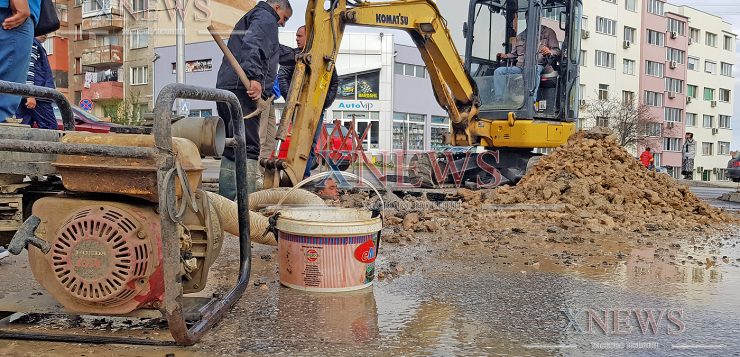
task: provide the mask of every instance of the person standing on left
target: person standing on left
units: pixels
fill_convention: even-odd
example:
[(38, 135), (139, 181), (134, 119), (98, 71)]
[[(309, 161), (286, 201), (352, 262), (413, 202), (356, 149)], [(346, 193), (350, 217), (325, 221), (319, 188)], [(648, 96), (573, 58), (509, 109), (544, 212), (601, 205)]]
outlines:
[[(21, 83), (25, 82), (30, 59), (34, 30), (39, 17), (41, 4), (41, 0), (0, 0), (0, 45), (0, 80)], [(0, 94), (0, 124), (8, 118), (14, 116), (22, 97), (6, 94)]]
[[(58, 125), (51, 101), (32, 97), (27, 97), (22, 100), (18, 108), (16, 116), (22, 119), (22, 124), (31, 125), (36, 124), (38, 128), (45, 129), (57, 129)], [(34, 38), (31, 52), (31, 56), (27, 76), (27, 84), (45, 87), (55, 89), (53, 73), (49, 64), (47, 54), (42, 44), (48, 38), (45, 34)]]

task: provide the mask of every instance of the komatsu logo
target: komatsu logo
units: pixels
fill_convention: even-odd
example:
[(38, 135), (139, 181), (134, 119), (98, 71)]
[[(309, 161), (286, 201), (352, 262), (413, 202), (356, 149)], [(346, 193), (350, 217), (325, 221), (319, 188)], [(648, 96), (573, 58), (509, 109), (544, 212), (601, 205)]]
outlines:
[(388, 24), (403, 25), (409, 25), (409, 20), (408, 16), (402, 16), (401, 14), (395, 15), (376, 14), (376, 23)]

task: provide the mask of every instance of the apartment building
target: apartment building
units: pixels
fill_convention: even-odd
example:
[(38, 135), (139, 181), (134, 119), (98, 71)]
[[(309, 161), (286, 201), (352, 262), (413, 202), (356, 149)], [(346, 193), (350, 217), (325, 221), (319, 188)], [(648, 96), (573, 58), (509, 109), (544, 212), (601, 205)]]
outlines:
[(678, 7), (670, 6), (670, 11), (688, 17), (688, 43), (685, 131), (694, 133), (697, 151), (694, 170), (694, 179), (706, 181), (726, 180), (726, 164), (730, 159), (730, 147), (733, 134), (731, 124), (733, 113), (733, 94), (734, 87), (733, 68), (735, 64), (736, 36), (732, 31), (732, 25), (724, 21), (718, 16), (710, 14), (686, 6)]
[[(86, 98), (94, 103), (93, 114), (102, 117), (121, 119), (127, 115), (135, 115), (152, 110), (154, 103), (153, 67), (157, 58), (153, 49), (157, 46), (174, 45), (176, 41), (175, 10), (176, 0), (63, 0), (55, 3), (63, 26), (48, 39), (47, 48), (51, 48), (50, 62), (58, 89), (66, 94), (70, 102), (77, 103)], [(199, 0), (186, 2), (183, 15), (186, 32), (186, 43), (201, 42), (211, 37), (205, 28), (212, 23), (219, 31), (225, 31), (224, 38), (239, 18), (256, 4), (254, 0), (235, 2), (228, 0)]]

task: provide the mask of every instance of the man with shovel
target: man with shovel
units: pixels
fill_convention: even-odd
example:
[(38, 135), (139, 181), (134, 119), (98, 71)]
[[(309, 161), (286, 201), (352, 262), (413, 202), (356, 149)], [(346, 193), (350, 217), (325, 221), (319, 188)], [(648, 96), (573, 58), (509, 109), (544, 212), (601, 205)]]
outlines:
[[(257, 110), (257, 101), (271, 97), (281, 51), (278, 39), (278, 27), (283, 27), (293, 13), (289, 0), (266, 0), (259, 3), (237, 22), (229, 38), (227, 47), (234, 56), (249, 79), (248, 89), (241, 81), (234, 68), (224, 59), (219, 69), (216, 87), (234, 92), (240, 103), (243, 115), (247, 115)], [(260, 151), (259, 117), (245, 121), (245, 132), (247, 156), (247, 188), (250, 193), (255, 191), (255, 175), (258, 169), (258, 159)], [(236, 198), (236, 179), (234, 150), (228, 147), (224, 150), (219, 177), (219, 194), (232, 200)], [(230, 118), (228, 105), (218, 102), (217, 107), (218, 115), (227, 121), (227, 137), (233, 137), (233, 131), (227, 118)]]

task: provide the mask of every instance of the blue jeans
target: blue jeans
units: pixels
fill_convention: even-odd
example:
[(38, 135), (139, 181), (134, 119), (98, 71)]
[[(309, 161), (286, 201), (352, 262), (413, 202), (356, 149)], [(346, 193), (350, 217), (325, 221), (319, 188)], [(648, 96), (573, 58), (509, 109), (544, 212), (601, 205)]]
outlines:
[(31, 125), (36, 124), (38, 128), (55, 130), (59, 127), (53, 109), (52, 103), (39, 99), (35, 108), (29, 110), (26, 106), (26, 101), (24, 98), (20, 104), (17, 111), (16, 116), (22, 119), (22, 124)]
[(315, 150), (318, 140), (320, 134), (323, 127), (324, 114), (322, 113), (320, 117), (320, 121), (315, 131), (311, 148), (307, 162), (307, 165), (304, 171), (304, 179), (311, 176), (311, 168), (315, 159)]
[[(514, 75), (522, 73), (522, 68), (515, 66), (508, 67), (501, 67), (497, 68), (494, 72), (494, 82), (495, 98), (502, 98), (503, 94), (506, 90), (507, 79), (506, 75)], [(541, 65), (537, 65), (537, 74), (535, 84), (536, 82), (534, 93), (534, 102), (537, 102), (537, 97), (540, 84), (540, 77), (545, 67)]]
[[(11, 30), (5, 30), (0, 27), (0, 80), (25, 84), (30, 60), (31, 49), (33, 41), (34, 25), (32, 18), (28, 18), (22, 25)], [(0, 123), (5, 121), (9, 117), (13, 117), (16, 113), (22, 97), (13, 95), (4, 94), (0, 94)], [(12, 15), (10, 8), (0, 8), (0, 23)]]

